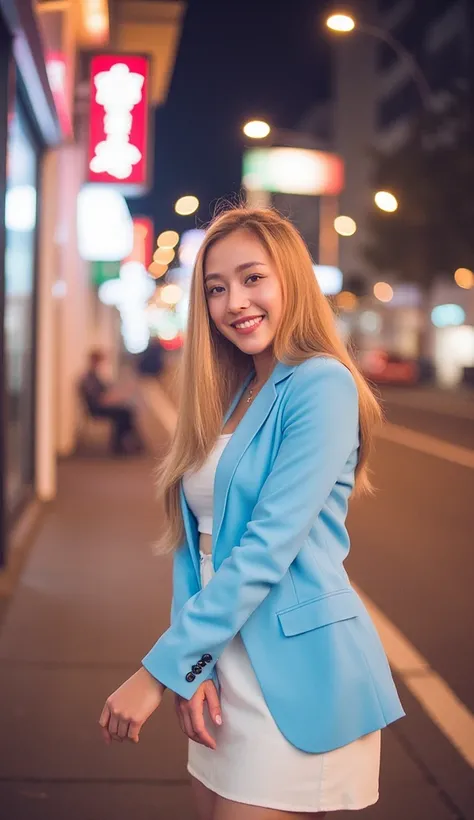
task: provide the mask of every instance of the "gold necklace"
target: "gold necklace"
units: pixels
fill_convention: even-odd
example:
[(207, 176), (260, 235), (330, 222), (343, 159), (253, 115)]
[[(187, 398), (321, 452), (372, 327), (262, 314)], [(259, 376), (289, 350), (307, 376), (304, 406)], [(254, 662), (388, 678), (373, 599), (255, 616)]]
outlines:
[(248, 388), (248, 393), (246, 401), (249, 404), (253, 401), (255, 389), (256, 389), (256, 384), (254, 384), (254, 386)]

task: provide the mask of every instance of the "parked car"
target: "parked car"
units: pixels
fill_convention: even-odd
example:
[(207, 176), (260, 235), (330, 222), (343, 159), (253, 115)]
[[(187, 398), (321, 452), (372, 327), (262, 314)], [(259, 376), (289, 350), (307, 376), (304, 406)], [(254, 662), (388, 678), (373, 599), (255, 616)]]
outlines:
[(373, 350), (361, 354), (360, 359), (360, 363), (363, 374), (370, 381), (382, 385), (399, 385), (410, 386), (419, 383), (421, 374), (419, 364), (415, 359), (411, 359), (383, 350)]

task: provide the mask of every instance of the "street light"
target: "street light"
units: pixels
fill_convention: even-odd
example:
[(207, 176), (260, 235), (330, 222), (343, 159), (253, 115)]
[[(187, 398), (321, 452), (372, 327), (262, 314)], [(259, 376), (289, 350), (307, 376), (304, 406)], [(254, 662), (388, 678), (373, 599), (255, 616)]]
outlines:
[(375, 203), (380, 210), (391, 213), (396, 211), (398, 207), (398, 202), (396, 198), (392, 193), (385, 191), (379, 191), (375, 194), (374, 199)]
[(344, 14), (334, 14), (329, 17), (326, 21), (327, 27), (336, 32), (343, 33), (347, 33), (351, 31), (355, 28), (355, 21), (350, 15)]
[(409, 66), (411, 75), (417, 87), (421, 101), (426, 111), (430, 109), (431, 90), (426, 78), (420, 67), (410, 51), (403, 46), (401, 42), (394, 37), (386, 30), (377, 26), (366, 24), (356, 20), (352, 15), (342, 13), (332, 15), (326, 19), (326, 26), (331, 30), (338, 33), (345, 34), (355, 30), (373, 37), (384, 42), (390, 46), (401, 60)]
[(262, 139), (269, 135), (271, 129), (269, 124), (263, 121), (259, 120), (255, 120), (253, 121), (247, 122), (243, 128), (243, 131), (245, 135), (253, 139)]

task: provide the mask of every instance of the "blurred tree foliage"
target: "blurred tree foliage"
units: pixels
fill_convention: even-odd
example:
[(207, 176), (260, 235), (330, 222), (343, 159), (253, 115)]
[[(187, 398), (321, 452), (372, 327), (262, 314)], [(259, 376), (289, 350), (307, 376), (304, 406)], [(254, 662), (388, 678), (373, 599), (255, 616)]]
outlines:
[(450, 95), (443, 110), (426, 112), (413, 124), (409, 138), (396, 152), (386, 156), (379, 152), (374, 152), (374, 190), (389, 190), (397, 197), (399, 205), (397, 212), (386, 213), (375, 207), (369, 221), (369, 240), (364, 252), (369, 263), (381, 272), (390, 272), (403, 281), (416, 282), (427, 292), (434, 277), (441, 274), (451, 277), (458, 266), (474, 269), (474, 96), (465, 89)]

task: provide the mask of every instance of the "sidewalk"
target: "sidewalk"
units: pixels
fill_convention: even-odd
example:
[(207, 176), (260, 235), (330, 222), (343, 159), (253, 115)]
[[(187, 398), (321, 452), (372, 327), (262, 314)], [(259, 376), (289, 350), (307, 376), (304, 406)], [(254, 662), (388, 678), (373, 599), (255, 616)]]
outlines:
[[(153, 497), (153, 457), (114, 462), (104, 457), (77, 457), (60, 466), (60, 495), (45, 519), (4, 620), (0, 635), (0, 803), (2, 820), (169, 820), (194, 818), (185, 766), (186, 743), (177, 726), (171, 693), (166, 693), (164, 705), (145, 727), (140, 745), (102, 745), (97, 723), (105, 698), (137, 668), (139, 661), (167, 625), (170, 601), (170, 560), (154, 558), (150, 549), (160, 527), (160, 508)], [(358, 813), (358, 820), (420, 820), (453, 820), (469, 816), (456, 811), (422, 762), (416, 758), (397, 726), (384, 732), (381, 800), (374, 808)], [(350, 811), (337, 814), (341, 820), (355, 820)]]

